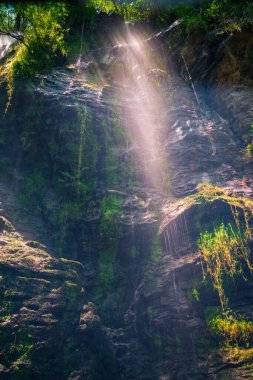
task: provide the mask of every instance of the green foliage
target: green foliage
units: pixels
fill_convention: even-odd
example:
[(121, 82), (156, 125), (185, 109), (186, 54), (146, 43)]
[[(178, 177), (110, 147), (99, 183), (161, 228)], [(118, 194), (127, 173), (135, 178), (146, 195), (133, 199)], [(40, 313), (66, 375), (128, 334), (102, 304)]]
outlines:
[(150, 9), (147, 5), (147, 1), (143, 0), (138, 0), (132, 1), (128, 0), (91, 0), (90, 3), (99, 10), (107, 13), (111, 11), (115, 12), (126, 20), (131, 22), (142, 21), (145, 19), (147, 19), (150, 14)]
[(126, 131), (123, 126), (121, 115), (121, 111), (115, 105), (114, 108), (110, 115), (110, 120), (100, 120), (103, 127), (106, 141), (105, 167), (106, 177), (106, 181), (108, 185), (118, 185), (119, 183), (132, 181), (135, 174), (134, 164), (130, 166), (128, 163), (119, 160), (118, 151), (118, 147), (126, 147), (129, 141), (129, 137)]
[(243, 274), (243, 265), (246, 264), (251, 271), (252, 267), (249, 260), (250, 252), (248, 244), (249, 237), (246, 232), (241, 231), (239, 222), (237, 218), (236, 223), (236, 227), (234, 227), (230, 224), (227, 225), (221, 224), (216, 227), (213, 232), (208, 232), (208, 231), (201, 233), (200, 237), (197, 243), (202, 256), (202, 263), (204, 277), (210, 276), (214, 286), (218, 293), (222, 309), (226, 309), (227, 301), (224, 292), (223, 281), (225, 276), (232, 278), (239, 274)]
[(204, 318), (206, 323), (209, 324), (211, 320), (215, 318), (220, 315), (221, 311), (220, 307), (213, 306), (209, 306), (204, 309)]
[(71, 201), (62, 203), (57, 212), (59, 220), (59, 224), (63, 225), (67, 223), (67, 221), (73, 220), (74, 221), (79, 219), (80, 217), (80, 204), (76, 202), (69, 202)]
[[(182, 17), (185, 21), (181, 24), (180, 28), (189, 33), (194, 28), (202, 28), (208, 30), (216, 28), (228, 33), (241, 30), (241, 28), (248, 25), (252, 25), (253, 21), (253, 6), (251, 1), (247, 0), (238, 1), (220, 0), (211, 0), (213, 1), (201, 2), (196, 2), (195, 4), (185, 3), (176, 4), (168, 7), (165, 6), (155, 12), (155, 20), (158, 25), (167, 25), (177, 19)], [(178, 28), (172, 32), (177, 34)]]
[(253, 205), (253, 201), (250, 199), (242, 197), (239, 197), (235, 195), (230, 195), (223, 189), (217, 186), (210, 184), (202, 183), (197, 186), (197, 193), (189, 196), (185, 198), (185, 206), (189, 207), (195, 205), (199, 204), (212, 203), (216, 201), (224, 202), (230, 206), (239, 210), (242, 210), (245, 215), (245, 217), (247, 220), (251, 214), (252, 216)]
[(100, 272), (99, 277), (99, 283), (102, 288), (103, 289), (107, 291), (112, 291), (113, 290), (114, 282), (114, 270), (115, 270), (114, 266), (117, 254), (117, 248), (113, 241), (111, 243), (104, 247), (101, 251), (99, 258), (99, 268)]
[[(185, 206), (190, 207), (194, 205), (198, 205), (210, 203), (217, 201), (221, 202), (230, 206), (233, 219), (233, 223), (223, 223), (217, 224), (213, 230), (202, 232), (197, 242), (199, 250), (201, 254), (202, 266), (204, 278), (209, 277), (218, 293), (221, 309), (211, 307), (205, 310), (205, 318), (213, 334), (217, 335), (223, 338), (225, 345), (231, 347), (230, 352), (236, 346), (240, 345), (248, 347), (251, 344), (253, 336), (253, 322), (245, 320), (241, 317), (237, 317), (228, 310), (228, 300), (225, 294), (224, 286), (225, 280), (234, 278), (240, 275), (244, 278), (246, 269), (252, 271), (252, 266), (250, 260), (250, 253), (249, 244), (252, 239), (249, 222), (252, 217), (252, 201), (248, 199), (229, 195), (221, 188), (207, 184), (202, 184), (198, 186), (198, 193), (190, 196), (185, 199)], [(199, 298), (199, 293), (194, 291), (194, 295), (197, 301)]]
[(150, 254), (147, 261), (147, 264), (145, 272), (145, 276), (150, 279), (154, 278), (153, 277), (154, 272), (155, 268), (155, 264), (158, 263), (163, 255), (163, 249), (161, 241), (160, 236), (157, 231), (154, 231), (154, 235), (152, 237)]
[(248, 25), (253, 23), (253, 7), (252, 2), (248, 1), (240, 1), (218, 0), (213, 0), (206, 8), (204, 12), (205, 16), (208, 21), (215, 21), (221, 24), (224, 31), (231, 32), (236, 31), (240, 31), (243, 26)]
[[(15, 49), (15, 53), (8, 61), (2, 69), (2, 73), (8, 81), (8, 87), (9, 97), (11, 97), (15, 80), (19, 78), (25, 78), (34, 75), (44, 69), (52, 66), (58, 62), (60, 57), (66, 55), (66, 48), (64, 38), (67, 31), (66, 18), (68, 14), (68, 8), (64, 2), (54, 2), (54, 4), (45, 2), (37, 4), (29, 3), (19, 3), (6, 11), (6, 6), (0, 7), (0, 29), (13, 34), (13, 30), (18, 27), (14, 25), (19, 18), (20, 22), (20, 27), (22, 30), (22, 35)], [(14, 35), (18, 35), (17, 31)]]
[[(58, 254), (61, 255), (66, 254), (65, 250), (66, 248), (66, 241), (70, 226), (76, 223), (80, 220), (81, 214), (82, 204), (77, 201), (66, 200), (61, 203), (55, 210), (52, 215), (52, 221), (54, 229), (53, 237)], [(71, 258), (75, 258), (75, 250), (74, 241), (72, 241), (72, 247)]]
[(1, 325), (1, 335), (2, 339), (1, 352), (1, 356), (2, 364), (9, 366), (12, 365), (14, 368), (22, 364), (30, 364), (33, 350), (34, 346), (33, 339), (31, 335), (27, 330), (23, 329), (19, 329), (13, 334), (6, 334), (5, 330)]
[[(249, 132), (250, 136), (253, 136), (253, 124), (252, 122), (249, 128)], [(253, 116), (253, 115), (252, 114), (252, 116)]]
[(243, 365), (247, 366), (247, 364), (252, 364), (253, 362), (253, 348), (246, 348), (239, 346), (241, 347), (236, 346), (234, 347), (228, 346), (230, 347), (226, 347), (221, 350), (220, 351), (225, 358), (225, 360), (227, 360), (231, 363), (233, 363), (237, 365)]
[(186, 296), (188, 300), (192, 303), (200, 302), (200, 294), (199, 290), (202, 285), (201, 282), (198, 278), (193, 278), (191, 279), (190, 279), (187, 285), (187, 292)]
[(155, 234), (155, 236), (152, 242), (151, 251), (151, 257), (152, 261), (156, 262), (159, 261), (163, 254), (163, 249), (162, 247), (160, 238), (158, 234)]
[(57, 166), (62, 168), (55, 173), (54, 180), (57, 180), (58, 189), (60, 192), (65, 191), (65, 194), (68, 193), (72, 200), (84, 200), (94, 188), (96, 184), (96, 166), (99, 147), (96, 134), (94, 133), (92, 121), (92, 112), (88, 107), (84, 107), (84, 109), (77, 108), (76, 114), (74, 120), (68, 121), (57, 127), (59, 128), (61, 136), (60, 144), (57, 142), (55, 134), (52, 134), (49, 147), (52, 160), (57, 160)]
[(137, 256), (137, 250), (135, 246), (132, 246), (130, 253), (131, 258), (135, 259)]
[(222, 315), (218, 315), (211, 319), (209, 323), (211, 331), (214, 334), (222, 337), (226, 346), (241, 346), (248, 347), (253, 341), (253, 322), (251, 321), (245, 320), (240, 317), (238, 318), (232, 314), (226, 313)]
[(33, 349), (33, 344), (24, 344), (20, 343), (20, 344), (13, 346), (11, 346), (11, 351), (15, 351), (17, 352), (19, 356), (12, 364), (14, 367), (20, 364), (29, 364), (31, 363), (31, 359), (30, 355)]
[(200, 293), (199, 292), (195, 287), (192, 291), (192, 296), (194, 297), (195, 301), (199, 302), (200, 300)]
[(253, 157), (253, 149), (252, 144), (247, 144), (246, 148), (244, 150), (244, 156), (247, 160), (251, 160)]
[(253, 7), (251, 1), (247, 0), (238, 1), (220, 0), (215, 0), (204, 2), (197, 2), (193, 3), (187, 2), (170, 2), (170, 4), (157, 0), (137, 0), (133, 1), (121, 0), (91, 0), (91, 4), (95, 7), (105, 12), (113, 11), (121, 16), (125, 19), (131, 21), (141, 21), (149, 19), (155, 20), (157, 26), (167, 25), (175, 20), (175, 18), (184, 18), (183, 28), (188, 31), (197, 26), (207, 28), (216, 25), (221, 25), (225, 31), (235, 31), (240, 30), (242, 26), (252, 24), (253, 20)]
[(104, 319), (109, 322), (111, 319), (111, 313), (119, 315), (120, 311), (125, 304), (126, 290), (127, 280), (125, 277), (121, 277), (119, 283), (119, 275), (117, 269), (117, 265), (118, 261), (117, 259), (118, 245), (116, 240), (109, 241), (107, 239), (100, 248), (98, 264), (99, 268), (99, 275), (97, 278), (95, 291), (94, 295), (94, 299), (99, 307)]
[(92, 112), (87, 110), (85, 114), (85, 131), (84, 142), (83, 157), (84, 155), (80, 176), (81, 181), (85, 182), (87, 186), (88, 191), (92, 190), (96, 185), (97, 175), (96, 171), (96, 167), (98, 156), (99, 148), (99, 144), (97, 140), (97, 136), (94, 132), (92, 121)]
[(120, 222), (120, 218), (123, 214), (123, 204), (124, 202), (122, 197), (118, 195), (114, 194), (109, 194), (102, 199), (101, 206), (101, 214), (102, 216), (100, 226), (100, 233), (101, 237), (110, 240), (115, 240), (118, 236), (121, 230)]
[(151, 306), (149, 306), (151, 305), (147, 306), (147, 310), (146, 310), (148, 321), (148, 325), (151, 330), (151, 328), (153, 323), (154, 317), (153, 311)]
[(191, 4), (178, 4), (180, 5), (175, 5), (167, 8), (165, 13), (163, 12), (158, 16), (159, 18), (160, 23), (165, 25), (168, 21), (171, 22), (176, 19), (184, 18), (184, 22), (181, 26), (185, 29), (188, 30), (196, 26), (203, 27), (205, 26), (205, 21), (199, 9), (199, 7), (197, 7)]
[[(22, 2), (12, 5), (0, 4), (0, 33), (14, 36), (18, 42), (15, 48), (15, 53), (1, 70), (8, 82), (9, 99), (11, 97), (16, 79), (34, 75), (44, 69), (49, 68), (61, 61), (64, 56), (79, 51), (80, 43), (79, 39), (75, 41), (76, 35), (73, 30), (83, 24), (86, 30), (91, 31), (95, 24), (96, 8), (107, 12), (114, 11), (126, 19), (132, 21), (144, 20), (148, 18), (155, 18), (157, 23), (161, 25), (171, 22), (180, 17), (184, 18), (183, 28), (188, 30), (196, 26), (208, 27), (219, 26), (226, 32), (239, 30), (246, 25), (253, 24), (253, 6), (249, 0), (239, 2), (224, 0), (215, 0), (199, 5), (182, 4), (174, 6), (158, 8), (159, 2), (142, 0), (131, 1), (121, 0), (92, 0), (87, 4), (70, 6), (63, 2), (48, 2), (30, 3)], [(90, 37), (85, 35), (83, 41), (83, 50), (88, 49)], [(71, 27), (71, 33), (68, 32)]]
[[(95, 6), (92, 5), (92, 2), (82, 1), (74, 1), (76, 2), (71, 2), (68, 8), (68, 13), (67, 22), (70, 29), (70, 35), (72, 32), (73, 36), (77, 30), (79, 37), (79, 43), (80, 41), (80, 27), (85, 26), (85, 31), (91, 32), (94, 28), (95, 23), (97, 14), (97, 10)], [(87, 35), (84, 36), (87, 37)]]
[(41, 200), (48, 185), (47, 180), (42, 171), (38, 169), (38, 170), (34, 169), (32, 172), (24, 174), (24, 175), (25, 176), (18, 178), (22, 180), (22, 192), (20, 196), (20, 200), (26, 205), (30, 205), (33, 204), (39, 200)]

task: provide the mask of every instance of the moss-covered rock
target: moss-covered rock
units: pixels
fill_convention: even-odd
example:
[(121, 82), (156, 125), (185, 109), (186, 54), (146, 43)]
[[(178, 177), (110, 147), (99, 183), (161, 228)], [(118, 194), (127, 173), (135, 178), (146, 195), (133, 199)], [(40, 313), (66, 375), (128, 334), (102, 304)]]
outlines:
[(1, 371), (3, 378), (17, 378), (22, 379), (41, 378), (47, 373), (53, 373), (53, 352), (58, 350), (59, 360), (61, 356), (61, 347), (57, 345), (57, 341), (61, 341), (63, 345), (68, 338), (73, 332), (74, 326), (78, 325), (83, 297), (83, 290), (80, 282), (83, 271), (81, 263), (72, 261), (57, 259), (47, 252), (45, 247), (37, 243), (26, 243), (18, 233), (11, 228), (9, 222), (5, 221), (5, 225), (1, 227), (0, 241), (1, 245), (0, 272), (1, 276), (0, 289), (1, 298), (0, 315), (1, 351), (0, 358), (2, 366)]

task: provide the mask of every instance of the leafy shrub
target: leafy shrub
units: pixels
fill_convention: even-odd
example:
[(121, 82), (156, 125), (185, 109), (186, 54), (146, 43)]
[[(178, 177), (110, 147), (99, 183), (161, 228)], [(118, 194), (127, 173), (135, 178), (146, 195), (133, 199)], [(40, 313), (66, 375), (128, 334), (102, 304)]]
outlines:
[(16, 40), (20, 42), (16, 46), (15, 53), (1, 70), (8, 83), (9, 98), (11, 97), (13, 90), (15, 79), (20, 78), (24, 78), (35, 75), (43, 69), (50, 67), (59, 61), (60, 57), (66, 56), (66, 48), (64, 38), (67, 31), (66, 18), (68, 14), (68, 9), (65, 3), (56, 2), (53, 5), (46, 2), (37, 4), (19, 3), (11, 9), (11, 12), (7, 13), (4, 7), (0, 9), (1, 12), (0, 27), (9, 34), (15, 26), (16, 19), (19, 18), (21, 21), (22, 36)]
[(137, 0), (133, 1), (121, 0), (91, 0), (90, 3), (99, 10), (109, 13), (108, 12), (112, 11), (118, 14), (126, 20), (132, 22), (141, 21), (147, 18), (150, 14), (151, 9), (147, 4), (145, 0)]
[(221, 316), (219, 315), (211, 319), (209, 323), (211, 332), (215, 334), (223, 337), (226, 345), (238, 346), (239, 345), (249, 347), (250, 343), (253, 342), (253, 322), (245, 320), (241, 318), (238, 318), (234, 315), (229, 315), (227, 313)]
[(247, 144), (247, 145), (244, 150), (244, 158), (248, 160), (251, 160), (253, 156), (253, 154), (252, 149), (253, 149), (251, 144)]
[[(184, 23), (180, 26), (184, 31), (189, 32), (195, 27), (209, 29), (207, 30), (218, 28), (225, 32), (229, 33), (241, 30), (242, 27), (253, 24), (253, 5), (251, 1), (247, 0), (236, 1), (220, 0), (212, 0), (204, 3), (186, 4), (181, 4), (169, 6), (163, 6), (160, 10), (159, 8), (154, 12), (156, 25), (167, 25), (176, 19), (180, 18), (184, 18)], [(156, 2), (154, 2), (154, 9)]]
[(246, 233), (241, 232), (238, 219), (235, 228), (231, 224), (225, 225), (223, 223), (216, 227), (213, 232), (207, 232), (201, 233), (200, 237), (197, 243), (202, 255), (203, 269), (204, 276), (209, 275), (218, 293), (222, 309), (225, 309), (227, 302), (224, 292), (223, 285), (223, 281), (224, 275), (233, 278), (235, 275), (243, 273), (243, 264), (245, 263), (251, 271), (252, 268), (249, 259), (250, 251), (247, 244), (249, 238)]

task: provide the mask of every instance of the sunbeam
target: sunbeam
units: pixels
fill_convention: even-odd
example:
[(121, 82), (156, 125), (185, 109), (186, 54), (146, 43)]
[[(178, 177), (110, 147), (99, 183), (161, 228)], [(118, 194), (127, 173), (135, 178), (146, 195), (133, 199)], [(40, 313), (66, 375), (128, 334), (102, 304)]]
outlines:
[[(139, 168), (139, 176), (144, 183), (158, 190), (163, 190), (165, 173), (161, 144), (162, 125), (165, 113), (165, 107), (162, 88), (166, 85), (166, 81), (162, 82), (156, 73), (163, 72), (163, 68), (160, 56), (160, 52), (146, 41), (141, 34), (135, 33), (126, 23), (126, 33), (114, 35), (114, 46), (111, 50), (110, 54), (107, 58), (110, 62), (113, 61), (112, 79), (114, 83), (120, 83), (119, 97), (125, 113), (127, 113), (130, 127), (130, 138), (132, 145), (136, 146), (134, 157), (137, 168)], [(124, 128), (124, 122), (122, 119), (122, 128)]]

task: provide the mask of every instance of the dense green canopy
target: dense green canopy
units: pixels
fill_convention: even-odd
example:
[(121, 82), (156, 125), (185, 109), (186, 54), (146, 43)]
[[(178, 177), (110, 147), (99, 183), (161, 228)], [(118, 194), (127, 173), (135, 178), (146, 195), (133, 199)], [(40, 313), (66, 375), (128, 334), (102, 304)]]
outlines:
[(0, 7), (0, 35), (15, 37), (18, 42), (15, 47), (15, 52), (1, 69), (2, 77), (8, 79), (10, 94), (16, 77), (20, 78), (34, 75), (44, 69), (52, 66), (61, 63), (68, 54), (68, 37), (72, 34), (80, 35), (80, 27), (84, 22), (84, 37), (87, 41), (90, 36), (89, 24), (93, 23), (97, 12), (114, 12), (127, 20), (140, 22), (148, 20), (152, 22), (155, 27), (167, 26), (177, 18), (184, 18), (183, 30), (188, 30), (193, 27), (213, 28), (219, 25), (227, 32), (240, 30), (241, 26), (253, 23), (253, 3), (249, 0), (218, 0), (200, 1), (190, 0), (186, 1), (172, 0), (167, 1), (161, 0), (77, 0), (73, 2), (63, 1), (51, 1), (30, 3), (26, 2), (1, 2)]

